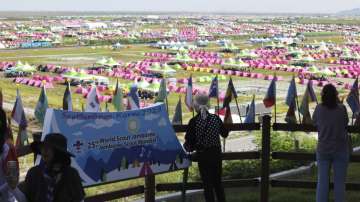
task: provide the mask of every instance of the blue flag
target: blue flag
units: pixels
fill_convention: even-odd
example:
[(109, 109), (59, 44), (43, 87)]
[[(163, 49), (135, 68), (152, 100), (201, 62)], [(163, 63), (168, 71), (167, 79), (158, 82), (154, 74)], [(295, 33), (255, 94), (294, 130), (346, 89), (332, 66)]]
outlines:
[(219, 94), (218, 83), (218, 77), (216, 77), (218, 76), (214, 77), (210, 86), (209, 91), (209, 96), (210, 98), (213, 97), (217, 98)]
[(255, 123), (255, 103), (254, 99), (255, 97), (254, 95), (248, 111), (245, 119), (244, 123)]
[(354, 82), (350, 92), (346, 99), (347, 102), (353, 113), (354, 114), (358, 112), (359, 112), (360, 108), (359, 98), (358, 79), (358, 77)]
[(287, 95), (286, 100), (286, 104), (289, 106), (293, 105), (292, 104), (295, 100), (297, 96), (297, 92), (296, 85), (294, 77), (293, 78), (292, 80), (291, 80)]

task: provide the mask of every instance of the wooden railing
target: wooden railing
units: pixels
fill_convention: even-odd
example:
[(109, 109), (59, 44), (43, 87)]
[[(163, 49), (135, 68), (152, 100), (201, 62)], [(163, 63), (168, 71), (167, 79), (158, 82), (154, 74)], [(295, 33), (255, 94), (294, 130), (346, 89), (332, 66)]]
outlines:
[[(259, 187), (260, 189), (259, 201), (264, 202), (269, 202), (269, 186), (276, 187), (301, 188), (316, 189), (316, 181), (286, 180), (278, 180), (276, 179), (270, 180), (270, 165), (271, 159), (293, 160), (316, 161), (316, 153), (296, 152), (287, 152), (275, 151), (271, 152), (270, 144), (271, 142), (271, 129), (274, 131), (291, 131), (312, 132), (316, 132), (316, 127), (312, 125), (275, 123), (271, 127), (271, 116), (265, 115), (262, 119), (262, 124), (257, 123), (249, 124), (237, 124), (225, 125), (225, 127), (231, 131), (254, 131), (262, 129), (262, 146), (260, 151), (236, 152), (227, 152), (222, 154), (222, 160), (235, 160), (256, 159), (261, 160), (261, 173), (259, 173), (260, 178), (244, 179), (224, 180), (222, 185), (226, 188), (233, 187)], [(187, 182), (188, 169), (184, 169), (184, 177), (182, 182), (166, 183), (160, 183), (156, 184), (154, 175), (146, 176), (144, 186), (138, 186), (87, 197), (84, 201), (91, 202), (106, 201), (134, 195), (143, 194), (146, 202), (151, 202), (155, 201), (155, 196), (156, 192), (167, 191), (182, 191), (182, 200), (185, 201), (186, 190), (195, 190), (202, 189), (203, 187), (201, 182)], [(17, 150), (19, 155), (23, 156), (31, 153), (31, 147), (27, 146)], [(360, 190), (360, 183), (346, 183), (346, 189), (351, 190)], [(174, 130), (179, 133), (186, 131), (187, 125), (174, 125)], [(348, 131), (352, 133), (356, 133), (360, 134), (360, 127), (348, 126)], [(350, 162), (360, 162), (360, 155), (351, 155)], [(330, 183), (329, 185), (331, 189), (334, 185)], [(38, 136), (33, 138), (39, 140)]]

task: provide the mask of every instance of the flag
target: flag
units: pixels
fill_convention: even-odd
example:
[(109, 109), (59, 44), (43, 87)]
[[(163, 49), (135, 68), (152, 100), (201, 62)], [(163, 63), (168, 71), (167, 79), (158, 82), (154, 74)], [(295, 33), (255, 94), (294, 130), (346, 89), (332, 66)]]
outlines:
[(192, 94), (193, 90), (192, 77), (191, 75), (188, 80), (187, 89), (186, 88), (185, 103), (186, 105), (189, 110), (189, 111), (193, 111), (193, 99)]
[(128, 95), (128, 109), (132, 110), (136, 109), (140, 109), (140, 100), (139, 100), (137, 87), (138, 86), (134, 85), (130, 88), (130, 91)]
[(72, 105), (72, 98), (70, 89), (70, 85), (68, 81), (67, 84), (64, 94), (63, 99), (63, 110), (65, 110), (72, 111), (73, 110)]
[(108, 103), (109, 102), (105, 102), (105, 107), (104, 112), (109, 112)]
[(156, 97), (154, 102), (156, 103), (159, 102), (165, 102), (167, 95), (167, 93), (166, 80), (164, 79), (163, 78), (160, 84), (160, 87), (159, 88), (157, 97)]
[(263, 102), (266, 108), (273, 107), (271, 106), (275, 105), (276, 99), (276, 78), (275, 76), (271, 82), (265, 97), (263, 100)]
[(295, 78), (293, 77), (290, 83), (290, 85), (287, 93), (286, 100), (286, 104), (289, 106), (293, 105), (292, 104), (295, 100), (297, 96), (297, 91), (296, 87)]
[[(25, 115), (19, 90), (17, 88), (17, 94), (16, 99), (12, 112), (11, 116), (14, 121), (18, 124), (19, 128), (18, 136), (16, 142), (16, 146), (21, 146), (25, 144), (26, 141), (27, 143), (27, 135), (26, 131), (27, 125), (27, 121)], [(11, 130), (10, 124), (9, 129)], [(10, 121), (9, 121), (9, 124), (12, 122)], [(12, 132), (13, 131), (8, 131), (10, 132), (8, 133)]]
[(172, 124), (178, 124), (178, 125), (182, 124), (182, 110), (181, 101), (181, 97), (179, 97), (179, 100), (177, 104), (175, 109), (175, 113), (173, 117)]
[(85, 107), (83, 102), (81, 102), (81, 111), (84, 112), (85, 112)]
[(0, 88), (0, 109), (4, 108), (3, 107), (3, 97), (2, 88)]
[(12, 112), (11, 116), (14, 121), (20, 126), (23, 127), (27, 127), (27, 123), (24, 110), (23, 107), (21, 98), (19, 90), (17, 88), (17, 94), (16, 99)]
[(255, 100), (254, 102), (255, 97), (254, 95), (248, 111), (244, 121), (244, 123), (255, 123)]
[(237, 98), (237, 94), (233, 84), (232, 78), (230, 76), (230, 80), (229, 80), (227, 89), (223, 103), (223, 108), (224, 108), (230, 105), (230, 103), (234, 97), (235, 99)]
[(100, 104), (99, 100), (96, 86), (93, 86), (87, 96), (85, 111), (86, 112), (99, 112), (100, 110)]
[(26, 129), (26, 127), (20, 127), (19, 125), (19, 129), (16, 141), (16, 147), (20, 147), (23, 146), (28, 145), (29, 141), (28, 143), (28, 137)]
[(225, 106), (226, 109), (224, 119), (224, 123), (227, 124), (231, 124), (233, 123), (231, 111), (230, 106)]
[(116, 110), (116, 111), (120, 112), (123, 111), (123, 95), (122, 90), (119, 86), (119, 84), (118, 79), (117, 81), (113, 97), (112, 102), (112, 103), (114, 106)]
[(216, 77), (218, 76), (214, 77), (211, 83), (209, 90), (209, 98), (213, 97), (218, 98), (219, 94), (218, 81), (218, 77)]
[(285, 121), (288, 123), (293, 123), (293, 124), (297, 123), (295, 112), (296, 110), (296, 102), (297, 92), (296, 87), (295, 78), (293, 77), (290, 83), (290, 84), (286, 98), (286, 102), (285, 102), (289, 107), (285, 117)]
[(359, 96), (358, 81), (358, 77), (354, 82), (350, 92), (346, 99), (346, 101), (351, 109), (354, 115), (355, 114), (360, 110)]
[(312, 83), (313, 82), (309, 81), (303, 97), (302, 102), (300, 106), (299, 112), (303, 115), (303, 118), (302, 123), (305, 124), (312, 124), (312, 120), (311, 115), (309, 109), (309, 103), (312, 102), (317, 102), (316, 97), (316, 96), (312, 87)]
[(45, 85), (43, 85), (38, 101), (38, 102), (35, 108), (35, 116), (38, 121), (42, 124), (43, 124), (45, 116), (46, 111), (48, 107), (48, 102), (46, 94)]
[(290, 105), (287, 112), (285, 117), (285, 121), (288, 123), (296, 124), (297, 122), (296, 116), (295, 114), (296, 108), (295, 99)]

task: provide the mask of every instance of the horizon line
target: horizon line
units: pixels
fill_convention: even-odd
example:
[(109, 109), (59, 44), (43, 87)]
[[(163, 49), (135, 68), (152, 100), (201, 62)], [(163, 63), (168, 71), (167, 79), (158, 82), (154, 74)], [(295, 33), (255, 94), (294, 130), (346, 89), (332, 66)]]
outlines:
[(167, 11), (163, 11), (135, 10), (50, 10), (1, 10), (0, 8), (0, 13), (3, 12), (27, 12), (31, 13), (42, 12), (50, 12), (54, 13), (58, 12), (71, 13), (82, 13), (86, 12), (91, 13), (140, 13), (138, 12), (147, 13), (199, 13), (199, 14), (203, 13), (208, 14), (206, 13), (211, 13), (236, 14), (320, 14), (324, 15), (329, 14), (336, 14), (343, 11), (331, 12), (290, 12), (274, 11), (270, 12), (252, 11), (181, 11), (177, 11), (171, 10)]

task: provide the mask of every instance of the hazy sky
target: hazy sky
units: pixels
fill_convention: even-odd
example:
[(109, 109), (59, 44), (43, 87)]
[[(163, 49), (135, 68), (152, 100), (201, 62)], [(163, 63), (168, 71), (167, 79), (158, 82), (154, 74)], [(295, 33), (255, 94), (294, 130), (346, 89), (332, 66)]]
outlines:
[(216, 11), (229, 12), (286, 12), (309, 13), (319, 12), (323, 13), (334, 12), (356, 8), (360, 8), (360, 0), (0, 0), (0, 10), (13, 10), (36, 11), (43, 10), (66, 11), (122, 11), (195, 11), (212, 12)]

